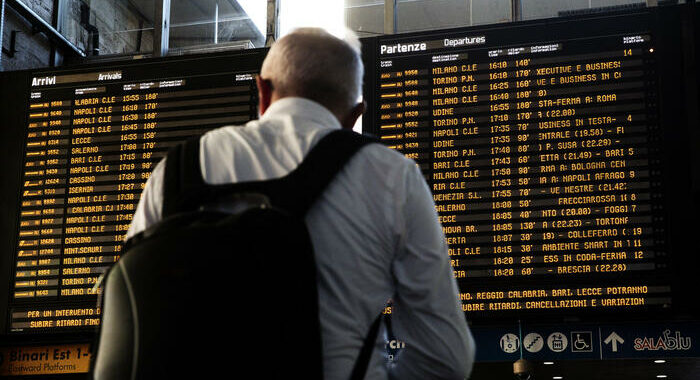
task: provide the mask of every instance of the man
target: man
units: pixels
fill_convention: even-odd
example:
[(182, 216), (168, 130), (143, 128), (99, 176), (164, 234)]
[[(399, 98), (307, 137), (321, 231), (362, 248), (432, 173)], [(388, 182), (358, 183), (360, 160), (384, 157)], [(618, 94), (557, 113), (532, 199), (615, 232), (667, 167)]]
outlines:
[[(383, 344), (377, 341), (366, 379), (462, 379), (468, 376), (473, 363), (474, 345), (458, 300), (458, 291), (449, 261), (445, 241), (430, 192), (415, 162), (378, 144), (370, 144), (359, 151), (335, 178), (305, 217), (316, 256), (325, 379), (348, 379), (370, 326), (389, 298), (394, 301), (393, 332), (408, 344), (391, 368), (387, 369), (381, 355)], [(248, 122), (244, 128), (224, 127), (208, 132), (201, 140), (200, 164), (206, 182), (216, 184), (276, 178), (286, 175), (296, 167), (315, 143), (332, 130), (342, 128), (351, 129), (365, 107), (359, 102), (363, 71), (357, 40), (355, 47), (319, 29), (300, 29), (279, 40), (269, 51), (258, 78), (260, 120)], [(128, 233), (131, 237), (161, 219), (164, 162), (160, 162), (149, 179)]]

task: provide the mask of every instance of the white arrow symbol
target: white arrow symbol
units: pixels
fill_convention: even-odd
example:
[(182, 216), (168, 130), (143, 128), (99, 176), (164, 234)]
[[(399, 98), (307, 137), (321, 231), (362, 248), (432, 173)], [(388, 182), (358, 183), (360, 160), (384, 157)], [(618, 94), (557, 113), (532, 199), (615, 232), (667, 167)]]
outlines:
[(606, 345), (611, 343), (612, 341), (612, 351), (617, 353), (618, 349), (618, 343), (623, 344), (624, 343), (624, 339), (617, 334), (617, 333), (613, 331), (604, 341)]

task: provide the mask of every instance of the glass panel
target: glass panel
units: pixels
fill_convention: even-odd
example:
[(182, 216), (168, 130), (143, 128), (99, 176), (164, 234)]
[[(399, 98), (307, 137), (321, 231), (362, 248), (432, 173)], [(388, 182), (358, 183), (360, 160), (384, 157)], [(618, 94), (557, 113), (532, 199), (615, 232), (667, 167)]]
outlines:
[(405, 32), (451, 28), (482, 24), (488, 24), (511, 21), (511, 0), (398, 0), (397, 9), (397, 33)]
[(532, 19), (554, 17), (560, 16), (562, 12), (571, 11), (584, 10), (594, 8), (617, 7), (615, 6), (636, 5), (642, 6), (647, 2), (644, 0), (522, 0), (522, 7), (523, 19)]
[(238, 0), (237, 2), (239, 3), (245, 13), (249, 16), (256, 27), (261, 34), (266, 35), (267, 31), (267, 1), (263, 0)]
[(405, 32), (466, 26), (471, 25), (471, 0), (399, 0), (397, 6), (397, 32)]
[(59, 19), (59, 31), (70, 41), (89, 55), (135, 54), (153, 52), (153, 26), (154, 4), (153, 0), (62, 0), (60, 4)]
[(531, 19), (555, 17), (559, 16), (557, 12), (589, 8), (589, 0), (522, 0), (522, 15), (523, 19)]
[(345, 28), (343, 25), (343, 0), (280, 0), (280, 7), (279, 22), (280, 28), (279, 35), (280, 37), (299, 27), (319, 27), (324, 29), (330, 33), (339, 37), (343, 36), (345, 32)]
[(369, 37), (384, 34), (384, 1), (380, 0), (345, 0), (345, 24), (347, 28), (353, 31), (360, 37)]
[(642, 3), (644, 4), (647, 2), (644, 0), (591, 0), (591, 7), (595, 8), (612, 6), (621, 5), (638, 4)]
[(471, 0), (472, 3), (471, 7), (472, 17), (472, 25), (485, 24), (491, 24), (495, 23), (508, 22), (512, 21), (512, 7), (511, 0)]
[(260, 47), (264, 46), (266, 27), (266, 1), (204, 0), (172, 0), (170, 18), (171, 22), (169, 46), (172, 54), (181, 51), (194, 52), (215, 49), (234, 49)]

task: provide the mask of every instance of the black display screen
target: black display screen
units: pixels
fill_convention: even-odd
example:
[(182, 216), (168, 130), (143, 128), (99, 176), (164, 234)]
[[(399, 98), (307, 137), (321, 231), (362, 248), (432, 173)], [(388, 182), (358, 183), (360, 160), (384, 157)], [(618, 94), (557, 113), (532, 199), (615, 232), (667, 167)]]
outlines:
[(454, 275), (460, 284), (462, 305), (467, 317), (547, 314), (556, 315), (671, 309), (674, 284), (668, 216), (678, 211), (679, 204), (671, 193), (683, 191), (688, 198), (689, 189), (670, 174), (679, 172), (669, 142), (677, 139), (684, 126), (674, 113), (681, 99), (677, 89), (673, 94), (674, 69), (669, 70), (681, 49), (678, 41), (669, 42), (669, 24), (662, 30), (657, 12), (642, 12), (634, 14), (581, 17), (374, 38), (365, 41), (367, 75), (365, 95), (371, 110), (363, 125), (389, 146), (416, 161), (431, 189), (449, 249)]
[(14, 74), (19, 86), (12, 90), (18, 100), (12, 112), (18, 117), (15, 123), (5, 126), (15, 130), (15, 142), (22, 150), (12, 163), (19, 167), (18, 205), (6, 211), (17, 214), (13, 240), (8, 332), (51, 331), (94, 327), (100, 323), (100, 311), (96, 306), (97, 279), (121, 256), (122, 243), (145, 184), (154, 166), (175, 143), (223, 125), (240, 125), (257, 117), (257, 95), (254, 79), (264, 57), (264, 50), (208, 56), (182, 57), (50, 71), (37, 71)]

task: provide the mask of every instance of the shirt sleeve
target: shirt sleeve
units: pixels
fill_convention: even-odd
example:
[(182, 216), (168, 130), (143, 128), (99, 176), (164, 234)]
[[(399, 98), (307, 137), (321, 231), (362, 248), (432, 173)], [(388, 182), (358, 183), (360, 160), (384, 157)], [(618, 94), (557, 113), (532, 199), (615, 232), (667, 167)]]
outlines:
[(156, 166), (147, 181), (141, 196), (129, 228), (126, 235), (125, 239), (128, 239), (158, 222), (162, 219), (163, 185), (163, 179), (166, 159), (164, 157)]
[(475, 353), (475, 345), (459, 301), (459, 292), (449, 259), (447, 247), (431, 193), (421, 173), (414, 164), (406, 173), (403, 201), (398, 198), (400, 214), (396, 216), (404, 229), (392, 269), (396, 280), (396, 293), (392, 315), (392, 323), (395, 335), (407, 344), (396, 358), (395, 365), (389, 371), (390, 379), (464, 379), (470, 375)]

